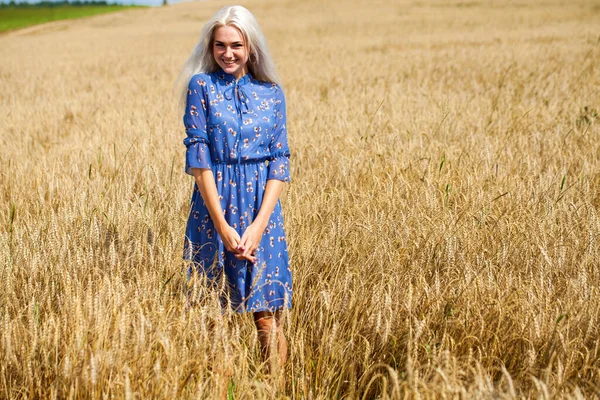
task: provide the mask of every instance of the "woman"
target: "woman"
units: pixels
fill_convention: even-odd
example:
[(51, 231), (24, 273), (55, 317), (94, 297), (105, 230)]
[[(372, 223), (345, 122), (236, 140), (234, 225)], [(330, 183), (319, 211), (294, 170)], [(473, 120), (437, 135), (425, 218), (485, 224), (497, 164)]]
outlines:
[(270, 337), (274, 335), (280, 366), (286, 362), (288, 347), (279, 322), (280, 310), (291, 307), (292, 283), (282, 213), (279, 198), (284, 183), (289, 181), (289, 152), (286, 128), (286, 103), (264, 37), (253, 15), (241, 6), (224, 7), (204, 26), (199, 43), (186, 63), (180, 76), (189, 84), (181, 99), (185, 106), (184, 123), (187, 136), (184, 141), (187, 148), (185, 172), (194, 176), (195, 182), (185, 240), (184, 258), (193, 262), (188, 276), (195, 270), (214, 284), (224, 271), (230, 303), (237, 312), (252, 312), (260, 341), (263, 359), (270, 360)]

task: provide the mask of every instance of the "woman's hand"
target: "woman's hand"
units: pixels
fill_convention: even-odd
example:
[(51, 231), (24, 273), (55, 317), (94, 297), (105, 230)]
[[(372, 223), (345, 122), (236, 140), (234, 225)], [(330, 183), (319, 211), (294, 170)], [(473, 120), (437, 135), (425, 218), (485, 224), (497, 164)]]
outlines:
[(253, 263), (256, 261), (255, 252), (260, 244), (263, 233), (266, 227), (265, 225), (255, 220), (244, 232), (240, 240), (237, 248), (239, 253), (236, 256), (236, 258), (241, 259), (247, 259)]
[(255, 257), (243, 255), (241, 250), (239, 246), (241, 239), (238, 233), (234, 228), (227, 224), (224, 228), (217, 229), (223, 243), (227, 251), (232, 252), (237, 259), (242, 260), (246, 259), (251, 262), (255, 262)]
[(239, 253), (238, 246), (240, 241), (240, 237), (238, 233), (234, 228), (227, 224), (222, 228), (217, 230), (225, 247), (227, 251), (235, 253), (236, 255)]

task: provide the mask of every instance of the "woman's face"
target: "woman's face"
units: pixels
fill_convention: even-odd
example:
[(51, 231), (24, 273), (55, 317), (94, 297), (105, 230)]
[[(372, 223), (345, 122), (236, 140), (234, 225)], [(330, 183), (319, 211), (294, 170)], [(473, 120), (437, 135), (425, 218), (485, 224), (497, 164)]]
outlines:
[(247, 74), (248, 70), (247, 66), (248, 58), (248, 53), (246, 44), (241, 33), (236, 27), (230, 26), (223, 26), (216, 29), (214, 33), (213, 48), (213, 55), (216, 62), (225, 72), (234, 76), (238, 79)]

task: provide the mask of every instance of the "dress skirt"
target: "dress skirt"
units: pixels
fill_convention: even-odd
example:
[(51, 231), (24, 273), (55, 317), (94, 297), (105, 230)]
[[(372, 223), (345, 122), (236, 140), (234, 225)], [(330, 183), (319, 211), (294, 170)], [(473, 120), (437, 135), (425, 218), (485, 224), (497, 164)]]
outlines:
[[(216, 285), (221, 279), (225, 278), (229, 301), (235, 312), (245, 312), (274, 311), (292, 306), (292, 278), (289, 266), (288, 252), (282, 212), (279, 199), (276, 204), (255, 254), (256, 262), (236, 259), (232, 253), (227, 251), (214, 225), (196, 184), (195, 183), (192, 197), (184, 244), (184, 258), (192, 263), (188, 271), (188, 277), (195, 272), (203, 274), (212, 285)], [(231, 163), (217, 162), (212, 164), (217, 190), (226, 221), (241, 235), (253, 221), (261, 206), (267, 180), (267, 161), (252, 161), (243, 163)]]

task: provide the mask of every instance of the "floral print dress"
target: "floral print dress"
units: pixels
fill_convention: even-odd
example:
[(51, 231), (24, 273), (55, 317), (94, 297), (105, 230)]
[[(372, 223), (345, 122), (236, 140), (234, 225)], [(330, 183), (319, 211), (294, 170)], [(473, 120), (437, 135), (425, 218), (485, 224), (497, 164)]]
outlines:
[[(213, 171), (220, 202), (226, 220), (241, 236), (257, 214), (261, 206), (267, 180), (274, 179), (286, 182), (290, 181), (289, 164), (289, 152), (286, 128), (286, 108), (284, 94), (276, 83), (258, 81), (248, 74), (236, 81), (234, 76), (220, 71), (193, 75), (189, 83), (185, 113), (183, 120), (187, 137), (183, 140), (186, 147), (186, 173), (191, 174), (191, 168), (209, 168)], [(195, 271), (205, 275), (210, 283), (215, 284), (225, 275), (231, 305), (236, 312), (272, 311), (291, 307), (292, 281), (281, 206), (278, 200), (255, 254), (257, 262), (236, 259), (232, 253), (227, 251), (215, 228), (206, 206), (195, 183), (192, 197), (184, 244), (184, 259), (191, 261), (188, 277)]]

